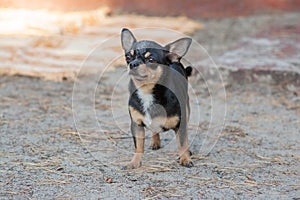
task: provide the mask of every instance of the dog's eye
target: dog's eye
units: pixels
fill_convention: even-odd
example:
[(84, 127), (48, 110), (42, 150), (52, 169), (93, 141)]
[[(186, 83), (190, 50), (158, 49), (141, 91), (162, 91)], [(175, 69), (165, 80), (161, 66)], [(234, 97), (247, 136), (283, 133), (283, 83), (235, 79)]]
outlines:
[(152, 57), (148, 57), (150, 58), (147, 58), (147, 62), (153, 63), (157, 61)]
[(131, 61), (132, 57), (131, 55), (125, 55), (125, 58), (127, 62), (130, 61)]

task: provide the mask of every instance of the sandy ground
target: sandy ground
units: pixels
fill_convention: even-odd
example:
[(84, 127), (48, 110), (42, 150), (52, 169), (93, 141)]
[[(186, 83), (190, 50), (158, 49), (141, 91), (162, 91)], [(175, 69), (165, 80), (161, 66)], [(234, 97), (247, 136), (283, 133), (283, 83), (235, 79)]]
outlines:
[[(47, 81), (35, 78), (12, 76), (0, 76), (0, 111), (0, 156), (0, 194), (2, 199), (95, 199), (99, 198), (124, 199), (188, 199), (298, 199), (300, 195), (299, 169), (300, 163), (299, 143), (300, 107), (300, 97), (299, 88), (287, 84), (275, 85), (268, 83), (251, 83), (245, 84), (225, 83), (226, 101), (224, 101), (223, 85), (214, 86), (214, 97), (219, 105), (227, 105), (224, 129), (221, 133), (216, 135), (217, 142), (207, 156), (201, 154), (206, 135), (211, 129), (211, 118), (213, 111), (211, 91), (202, 79), (196, 78), (191, 79), (190, 91), (192, 114), (189, 131), (191, 148), (195, 167), (189, 169), (179, 166), (176, 145), (172, 131), (162, 134), (162, 149), (155, 151), (146, 149), (142, 168), (131, 171), (121, 171), (121, 167), (132, 158), (133, 144), (128, 128), (129, 121), (126, 105), (128, 96), (126, 83), (128, 79), (124, 74), (124, 68), (119, 67), (104, 72), (92, 90), (88, 87), (91, 76), (81, 79), (87, 90), (96, 96), (81, 96), (73, 92), (74, 82), (70, 81), (60, 82)], [(268, 23), (273, 16), (206, 21), (206, 32), (196, 32), (194, 38), (201, 42), (207, 40), (204, 44), (213, 57), (221, 53), (231, 46), (240, 38), (252, 34), (247, 26), (238, 30), (242, 22), (251, 22), (258, 30), (263, 28), (263, 22)], [(218, 30), (227, 25), (237, 24), (229, 36), (218, 40)], [(150, 133), (147, 132), (146, 145), (150, 144)], [(93, 107), (93, 113), (88, 111)]]
[[(76, 132), (73, 120), (71, 102), (73, 83), (57, 83), (22, 77), (1, 77), (1, 195), (5, 197), (38, 198), (76, 198), (95, 197), (140, 198), (170, 197), (179, 198), (235, 198), (242, 199), (255, 197), (261, 199), (269, 197), (287, 199), (299, 197), (299, 166), (300, 162), (299, 145), (299, 105), (299, 93), (283, 90), (278, 86), (258, 84), (227, 86), (227, 113), (225, 129), (209, 156), (205, 157), (198, 155), (204, 136), (201, 132), (205, 131), (209, 122), (210, 97), (204, 84), (194, 84), (200, 93), (201, 117), (200, 133), (195, 135), (195, 127), (191, 125), (190, 132), (191, 149), (195, 154), (193, 158), (195, 167), (190, 169), (181, 167), (177, 162), (176, 146), (173, 133), (164, 133), (162, 143), (163, 149), (153, 152), (147, 149), (142, 168), (135, 171), (121, 171), (120, 167), (125, 163), (130, 160), (133, 147), (132, 140), (126, 128), (126, 112), (119, 119), (118, 123), (125, 122), (121, 128), (114, 124), (110, 113), (110, 94), (109, 85), (101, 88), (97, 91), (96, 109), (99, 121), (102, 125), (102, 129), (94, 133), (82, 133), (81, 140)], [(116, 104), (122, 107), (126, 101), (125, 94), (120, 91)], [(149, 146), (150, 138), (149, 132), (146, 142)], [(197, 102), (192, 101), (192, 107), (197, 107)], [(106, 178), (111, 178), (112, 183), (107, 183)]]

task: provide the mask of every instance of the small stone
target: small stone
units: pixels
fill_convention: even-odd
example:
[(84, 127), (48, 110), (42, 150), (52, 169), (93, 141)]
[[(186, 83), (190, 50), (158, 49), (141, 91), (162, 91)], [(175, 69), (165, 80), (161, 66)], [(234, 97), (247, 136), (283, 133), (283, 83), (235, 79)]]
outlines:
[(112, 183), (112, 179), (109, 177), (107, 177), (106, 180), (107, 183)]

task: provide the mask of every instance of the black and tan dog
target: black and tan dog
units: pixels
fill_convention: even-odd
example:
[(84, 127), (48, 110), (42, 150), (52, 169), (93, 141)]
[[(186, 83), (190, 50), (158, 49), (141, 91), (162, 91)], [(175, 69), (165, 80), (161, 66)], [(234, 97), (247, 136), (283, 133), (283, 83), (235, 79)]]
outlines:
[(184, 68), (180, 61), (187, 52), (192, 40), (189, 38), (182, 38), (165, 46), (162, 46), (155, 42), (147, 40), (137, 41), (132, 32), (125, 28), (121, 32), (121, 41), (124, 51), (130, 77), (129, 90), (130, 94), (129, 103), (129, 111), (131, 119), (131, 130), (135, 147), (135, 152), (132, 161), (122, 169), (133, 169), (141, 166), (141, 160), (144, 150), (145, 127), (153, 132), (152, 139), (151, 148), (155, 150), (160, 148), (160, 138), (159, 133), (171, 129), (175, 131), (180, 155), (180, 164), (187, 167), (193, 167), (188, 146), (187, 127), (189, 116), (189, 105), (187, 77), (191, 75), (192, 69), (191, 67)]

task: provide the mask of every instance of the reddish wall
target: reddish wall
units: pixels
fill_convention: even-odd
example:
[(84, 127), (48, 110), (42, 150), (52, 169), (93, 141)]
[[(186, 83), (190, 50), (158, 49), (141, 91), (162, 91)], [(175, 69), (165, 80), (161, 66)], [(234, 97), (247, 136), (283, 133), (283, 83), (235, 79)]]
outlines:
[(185, 15), (191, 17), (213, 17), (236, 16), (279, 11), (295, 11), (300, 10), (300, 0), (215, 0), (217, 1), (209, 0), (185, 0), (187, 1), (179, 0), (140, 0), (51, 0), (47, 1), (35, 0), (0, 0), (0, 7), (11, 7), (20, 8), (41, 9), (57, 10), (74, 11), (95, 9), (102, 6), (106, 6), (110, 7), (113, 13), (132, 13), (130, 12), (149, 15)]

